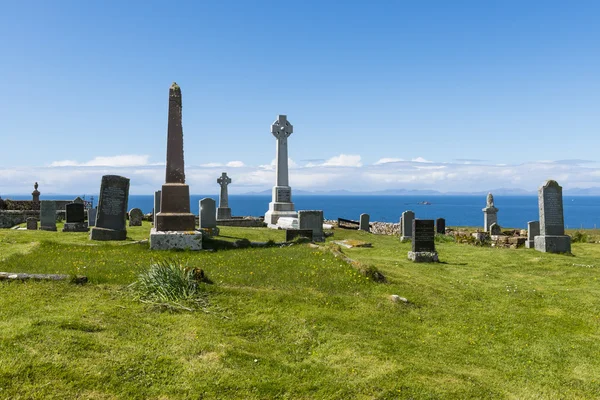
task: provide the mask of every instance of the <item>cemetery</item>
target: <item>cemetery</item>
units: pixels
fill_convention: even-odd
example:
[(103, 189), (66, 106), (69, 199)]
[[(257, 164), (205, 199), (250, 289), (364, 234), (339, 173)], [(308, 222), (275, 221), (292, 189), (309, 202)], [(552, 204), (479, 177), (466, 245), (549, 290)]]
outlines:
[(363, 211), (352, 220), (324, 214), (324, 210), (297, 210), (293, 201), (288, 168), (288, 138), (294, 131), (286, 115), (278, 115), (270, 130), (276, 141), (275, 186), (263, 217), (233, 216), (227, 187), (235, 181), (224, 172), (215, 180), (220, 188), (219, 204), (212, 198), (200, 199), (198, 216), (190, 211), (190, 187), (186, 184), (183, 142), (181, 89), (175, 82), (169, 89), (165, 182), (154, 194), (153, 213), (145, 216), (138, 207), (129, 208), (130, 178), (116, 175), (102, 175), (97, 208), (90, 208), (81, 197), (64, 203), (41, 198), (37, 187), (21, 210), (2, 210), (8, 229), (0, 229), (0, 347), (0, 398), (81, 398), (271, 398), (535, 398), (540, 393), (549, 398), (590, 398), (600, 393), (600, 382), (588, 379), (600, 372), (597, 302), (600, 234), (595, 230), (579, 231), (564, 229), (562, 188), (554, 179), (541, 183), (538, 191), (539, 221), (530, 221), (525, 229), (501, 227), (502, 217), (491, 193), (486, 196), (482, 227), (455, 227), (442, 216), (432, 219), (420, 218), (418, 210), (399, 210), (400, 223), (381, 223)]

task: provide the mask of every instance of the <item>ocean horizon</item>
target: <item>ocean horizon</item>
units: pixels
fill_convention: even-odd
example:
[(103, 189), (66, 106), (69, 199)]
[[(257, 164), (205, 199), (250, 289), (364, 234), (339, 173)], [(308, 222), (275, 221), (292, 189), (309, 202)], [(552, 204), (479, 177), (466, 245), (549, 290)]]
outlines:
[[(426, 219), (445, 218), (447, 226), (483, 226), (483, 209), (486, 204), (485, 196), (471, 195), (298, 195), (292, 198), (296, 210), (323, 210), (325, 219), (334, 219), (341, 218), (358, 220), (361, 213), (369, 213), (371, 221), (388, 222), (397, 223), (403, 211), (412, 210), (417, 218)], [(502, 227), (526, 229), (528, 221), (538, 220), (538, 197), (533, 195), (511, 196), (494, 195), (495, 205), (499, 209), (498, 222)], [(600, 196), (563, 196), (565, 228), (595, 228), (600, 226)], [(271, 196), (265, 195), (229, 195), (229, 203), (233, 216), (262, 216), (267, 211)], [(153, 209), (153, 195), (130, 195), (127, 209), (139, 208), (145, 213), (151, 213)], [(191, 212), (197, 215), (199, 211), (199, 201), (206, 197), (212, 198), (218, 203), (219, 197), (215, 194), (209, 195), (191, 195)], [(40, 200), (63, 200), (74, 199), (77, 195), (41, 195)], [(98, 194), (87, 194), (79, 196), (97, 205)], [(31, 195), (6, 195), (6, 198), (17, 200), (31, 199)]]

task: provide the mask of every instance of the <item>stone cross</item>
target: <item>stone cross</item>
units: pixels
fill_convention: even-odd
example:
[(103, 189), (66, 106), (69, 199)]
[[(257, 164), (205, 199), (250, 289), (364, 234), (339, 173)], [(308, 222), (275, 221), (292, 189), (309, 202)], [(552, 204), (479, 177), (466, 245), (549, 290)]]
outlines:
[(271, 132), (277, 140), (276, 161), (276, 186), (289, 186), (288, 181), (288, 156), (287, 139), (293, 132), (293, 127), (289, 122), (286, 115), (278, 115), (278, 119), (271, 125)]
[(228, 202), (228, 185), (232, 182), (231, 178), (228, 177), (226, 172), (223, 172), (220, 178), (217, 179), (217, 183), (220, 185), (221, 189), (220, 195), (219, 208), (227, 208), (229, 207)]

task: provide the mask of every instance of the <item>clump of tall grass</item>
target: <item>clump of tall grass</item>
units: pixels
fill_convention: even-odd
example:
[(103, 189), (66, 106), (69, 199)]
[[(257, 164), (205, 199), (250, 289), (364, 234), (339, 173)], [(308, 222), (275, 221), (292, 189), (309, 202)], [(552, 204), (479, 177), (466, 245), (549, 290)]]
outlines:
[(139, 274), (137, 281), (131, 285), (137, 299), (143, 302), (169, 309), (181, 309), (191, 311), (197, 308), (203, 308), (207, 306), (206, 293), (204, 285), (207, 283), (212, 283), (207, 277), (202, 269), (186, 266), (175, 260), (160, 260), (151, 264), (149, 268)]
[(571, 241), (574, 243), (588, 243), (590, 238), (589, 237), (587, 233), (579, 231), (575, 231), (571, 237)]

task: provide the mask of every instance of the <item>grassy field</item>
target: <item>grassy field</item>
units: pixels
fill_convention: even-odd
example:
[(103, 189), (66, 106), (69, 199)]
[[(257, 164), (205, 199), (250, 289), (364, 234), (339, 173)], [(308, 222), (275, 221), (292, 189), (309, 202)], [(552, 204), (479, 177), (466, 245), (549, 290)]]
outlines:
[[(90, 242), (85, 233), (0, 230), (0, 271), (78, 274), (88, 275), (90, 284), (79, 286), (64, 282), (0, 282), (0, 399), (121, 399), (275, 398), (288, 399), (486, 399), (571, 399), (600, 398), (600, 245), (596, 243), (573, 243), (573, 255), (544, 254), (528, 249), (504, 249), (461, 245), (445, 241), (437, 243), (441, 264), (412, 264), (406, 257), (411, 243), (399, 243), (397, 238), (340, 230), (319, 249), (305, 244), (281, 248), (258, 248), (201, 252), (150, 252), (147, 243), (137, 242), (148, 237), (150, 225), (129, 229), (130, 241), (106, 243)], [(203, 269), (214, 284), (205, 286), (209, 307), (202, 312), (168, 311), (135, 301), (128, 285), (156, 259), (166, 256)], [(375, 267), (387, 277), (387, 283), (375, 283), (331, 253), (332, 240), (355, 239), (372, 242), (374, 247), (343, 250), (346, 255), (364, 265)], [(227, 240), (283, 241), (283, 232), (264, 229), (223, 227), (220, 234)], [(393, 293), (407, 298), (409, 303), (389, 301)], [(598, 242), (597, 231), (588, 231), (588, 239)]]

